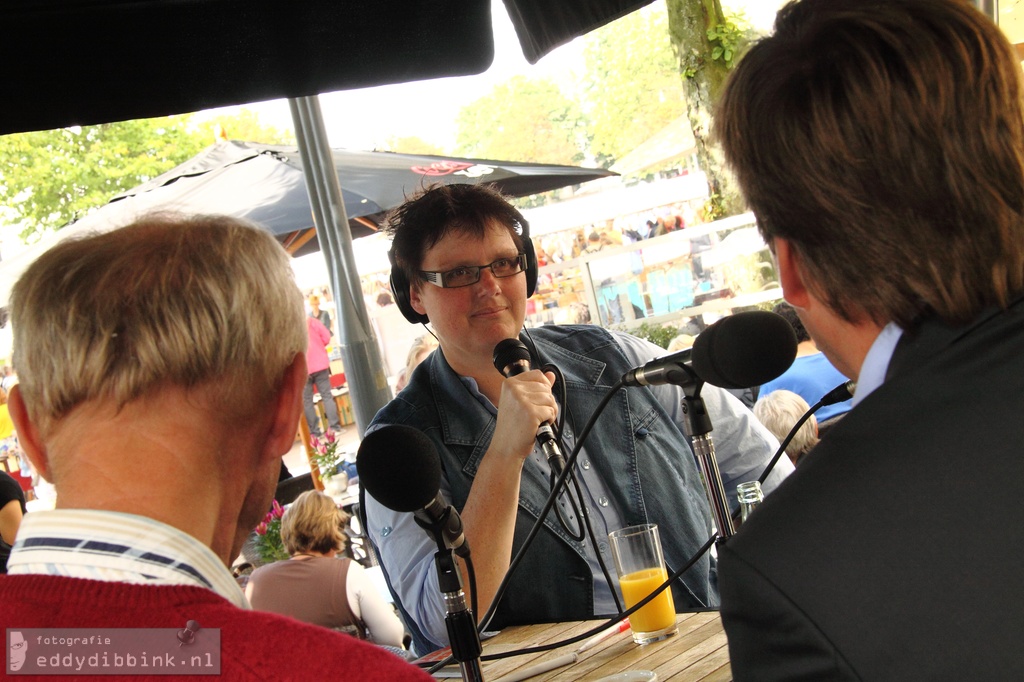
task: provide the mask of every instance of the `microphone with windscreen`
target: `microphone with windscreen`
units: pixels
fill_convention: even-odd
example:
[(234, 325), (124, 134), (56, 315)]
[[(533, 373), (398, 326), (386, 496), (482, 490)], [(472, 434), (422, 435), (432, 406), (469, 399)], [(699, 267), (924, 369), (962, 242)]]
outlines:
[(461, 519), (456, 510), (440, 496), (441, 468), (440, 459), (431, 439), (417, 429), (402, 425), (387, 425), (365, 436), (358, 449), (356, 464), (361, 486), (382, 505), (394, 511), (413, 513), (418, 524), (432, 534), (439, 544), (455, 551), (459, 556), (466, 557), (470, 553), (463, 532)]
[(480, 663), (482, 649), (473, 609), (468, 608), (462, 588), (461, 575), (452, 556), (453, 552), (469, 561), (469, 546), (464, 537), (461, 519), (456, 511), (440, 494), (441, 462), (433, 442), (419, 430), (405, 425), (387, 425), (365, 436), (358, 450), (356, 463), (361, 485), (376, 500), (393, 511), (413, 513), (417, 523), (431, 534), (438, 546), (435, 558), (439, 587), (444, 599), (446, 614), (445, 619), (452, 655), (459, 663), (463, 679), (474, 682), (483, 680)]
[[(494, 349), (492, 356), (493, 364), (497, 370), (507, 377), (518, 375), (533, 369), (532, 355), (524, 343), (517, 338), (509, 338), (499, 342)], [(537, 442), (545, 456), (554, 475), (559, 476), (564, 468), (565, 460), (550, 422), (542, 422), (538, 428), (536, 438)]]
[(789, 368), (796, 356), (797, 342), (791, 325), (780, 315), (765, 311), (750, 311), (733, 314), (713, 324), (698, 336), (692, 349), (653, 360), (624, 374), (621, 382), (627, 386), (661, 385), (669, 383), (683, 387), (685, 394), (682, 404), (684, 431), (689, 437), (700, 468), (711, 510), (721, 542), (727, 539), (735, 532), (713, 444), (711, 418), (699, 394), (704, 382), (727, 389), (747, 388), (760, 385), (777, 377)]
[(720, 387), (730, 389), (746, 388), (760, 385), (778, 377), (792, 365), (797, 353), (797, 340), (791, 325), (780, 315), (767, 311), (747, 311), (726, 317), (713, 324), (698, 336), (694, 343), (693, 354), (693, 365), (698, 374), (707, 382)]
[(621, 378), (625, 386), (659, 385), (664, 384), (689, 385), (702, 381), (727, 389), (747, 388), (761, 385), (777, 377), (789, 368), (796, 356), (797, 342), (792, 326), (781, 315), (766, 311), (747, 311), (726, 317), (711, 325), (695, 339), (693, 348), (652, 360), (641, 367), (630, 370)]

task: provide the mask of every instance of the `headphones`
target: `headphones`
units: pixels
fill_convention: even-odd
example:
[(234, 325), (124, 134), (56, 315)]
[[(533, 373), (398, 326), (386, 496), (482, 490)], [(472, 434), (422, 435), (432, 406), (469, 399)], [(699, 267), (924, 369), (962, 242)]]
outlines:
[[(410, 296), (410, 284), (403, 270), (396, 264), (393, 246), (388, 252), (388, 257), (391, 264), (391, 272), (389, 280), (395, 304), (406, 319), (413, 324), (425, 324), (430, 321), (427, 315), (418, 313), (411, 305)], [(538, 277), (538, 264), (534, 246), (529, 234), (529, 227), (527, 221), (520, 221), (522, 247), (526, 260), (526, 270), (527, 298), (534, 294)]]

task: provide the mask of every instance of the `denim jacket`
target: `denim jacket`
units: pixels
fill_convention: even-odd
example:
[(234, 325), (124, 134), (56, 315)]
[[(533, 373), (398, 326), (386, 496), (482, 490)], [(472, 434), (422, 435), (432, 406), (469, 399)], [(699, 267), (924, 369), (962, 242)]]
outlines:
[[(699, 470), (685, 436), (650, 388), (618, 389), (585, 442), (591, 461), (605, 481), (626, 524), (658, 523), (668, 568), (677, 570), (711, 537), (711, 520)], [(494, 433), (496, 418), (468, 392), (467, 387), (438, 351), (414, 371), (407, 388), (377, 414), (369, 430), (387, 424), (406, 424), (422, 431), (433, 440), (441, 459), (445, 487), (455, 508), (461, 511), (466, 502), (474, 477)], [(550, 513), (513, 577), (490, 626), (594, 618), (592, 574), (581, 543), (570, 538)], [(610, 387), (635, 365), (610, 332), (595, 326), (545, 327), (530, 330), (541, 360), (559, 367), (566, 381), (568, 408), (582, 423), (589, 419)], [(422, 605), (402, 603), (400, 581), (412, 578), (409, 564), (429, 559), (435, 548), (431, 541), (422, 540), (413, 548), (415, 530), (402, 541), (400, 561), (388, 562), (389, 551), (382, 552), (385, 575), (419, 650), (446, 644), (439, 640), (437, 625), (422, 627), (432, 617), (422, 612)], [(719, 603), (712, 560), (705, 554), (672, 586), (677, 609), (712, 607)], [(523, 544), (548, 496), (549, 481), (529, 458), (523, 466), (513, 552)], [(368, 498), (368, 531), (376, 547), (390, 539), (389, 512)], [(419, 574), (424, 583), (416, 594), (438, 589)], [(758, 454), (758, 462), (771, 456), (767, 445)]]

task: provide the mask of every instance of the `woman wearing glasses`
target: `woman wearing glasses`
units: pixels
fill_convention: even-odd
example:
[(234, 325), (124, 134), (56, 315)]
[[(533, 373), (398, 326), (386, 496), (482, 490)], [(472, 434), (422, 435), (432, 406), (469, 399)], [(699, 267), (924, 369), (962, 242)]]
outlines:
[[(378, 413), (368, 431), (393, 423), (418, 427), (433, 440), (442, 461), (441, 493), (460, 512), (472, 553), (479, 611), (485, 611), (550, 492), (550, 468), (534, 442), (539, 424), (564, 417), (561, 429), (565, 455), (609, 388), (627, 370), (665, 353), (662, 349), (627, 335), (588, 325), (523, 329), (526, 301), (536, 284), (537, 266), (524, 217), (495, 190), (478, 184), (431, 187), (392, 212), (385, 228), (392, 237), (392, 287), (397, 304), (409, 321), (429, 324), (441, 347), (413, 372), (404, 391)], [(641, 522), (659, 523), (668, 565), (681, 567), (711, 535), (710, 517), (699, 473), (681, 428), (680, 393), (674, 386), (620, 390), (587, 440), (574, 469), (584, 499), (562, 493), (511, 581), (491, 626), (588, 618), (617, 613), (617, 587), (607, 547), (607, 532)], [(367, 497), (368, 530), (419, 652), (447, 644), (444, 604), (432, 562), (436, 544), (408, 514), (393, 512)], [(723, 391), (706, 387), (704, 397), (712, 416), (726, 489), (735, 492), (735, 483), (756, 478), (778, 444), (744, 407)], [(672, 587), (678, 609), (717, 605), (712, 563), (706, 555)], [(537, 369), (507, 378), (492, 364), (497, 343), (519, 337), (535, 355), (534, 367), (555, 364), (565, 380)], [(786, 461), (765, 487), (770, 491), (792, 468)], [(587, 533), (580, 509), (587, 509), (593, 533)]]

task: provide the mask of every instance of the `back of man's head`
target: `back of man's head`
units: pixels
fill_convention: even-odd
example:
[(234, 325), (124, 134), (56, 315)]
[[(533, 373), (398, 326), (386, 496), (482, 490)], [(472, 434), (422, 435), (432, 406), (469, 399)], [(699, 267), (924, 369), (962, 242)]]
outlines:
[(1024, 288), (1024, 125), (1021, 106), (1020, 63), (1001, 31), (967, 0), (799, 0), (780, 10), (774, 34), (754, 45), (740, 61), (727, 86), (716, 115), (716, 131), (766, 239), (783, 238), (790, 243), (809, 277), (811, 290), (847, 321), (895, 322), (906, 328), (933, 314), (950, 323), (965, 322), (986, 306), (1005, 303)]
[(11, 298), (15, 366), (19, 369), (20, 388), (28, 413), (42, 434), (79, 405), (100, 398), (121, 407), (163, 386), (191, 387), (212, 384), (224, 409), (242, 407), (265, 398), (281, 379), (294, 357), (306, 349), (303, 302), (285, 252), (268, 233), (234, 218), (154, 215), (115, 231), (62, 242), (35, 260), (15, 286)]

